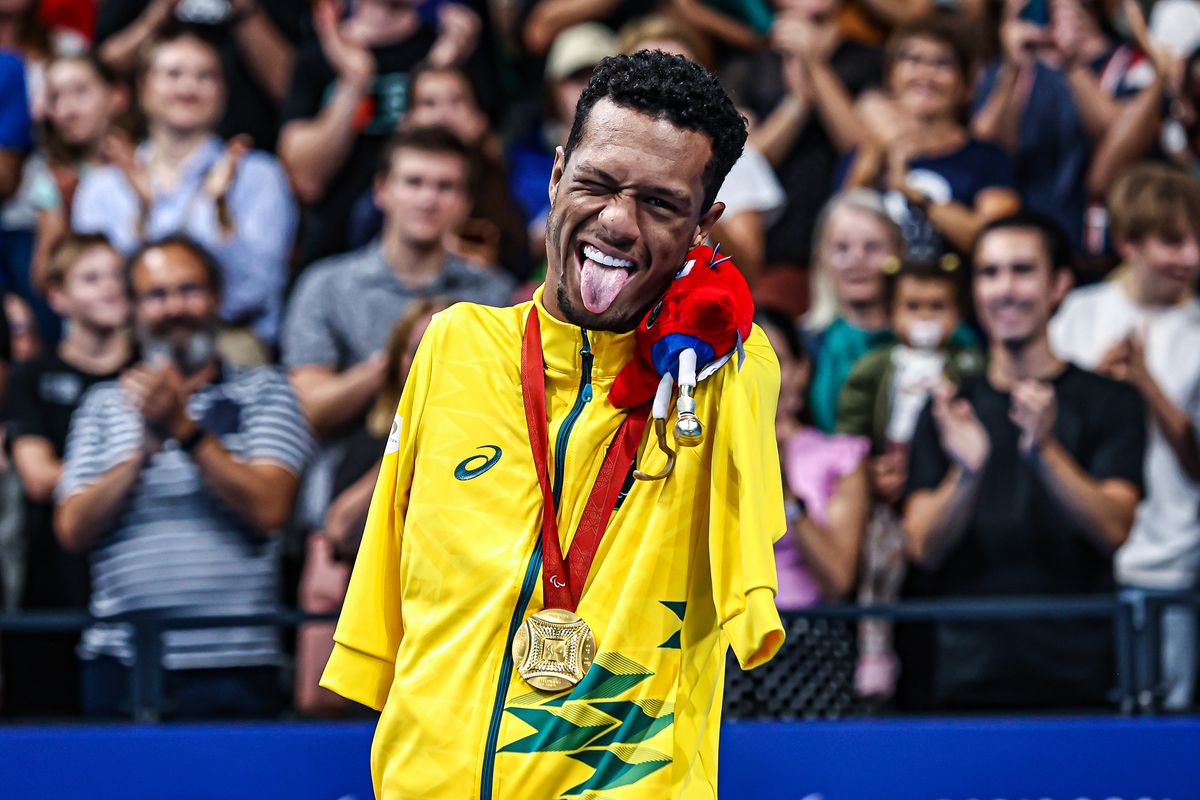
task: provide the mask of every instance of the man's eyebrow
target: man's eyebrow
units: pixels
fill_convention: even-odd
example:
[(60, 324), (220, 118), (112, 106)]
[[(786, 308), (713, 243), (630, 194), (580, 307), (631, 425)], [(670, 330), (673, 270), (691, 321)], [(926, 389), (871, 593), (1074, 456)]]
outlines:
[[(668, 197), (680, 202), (687, 202), (688, 198), (687, 193), (681, 190), (657, 185), (652, 185), (642, 188), (646, 193)], [(603, 182), (614, 185), (618, 184), (617, 179), (599, 167), (581, 162), (577, 171), (598, 179)]]

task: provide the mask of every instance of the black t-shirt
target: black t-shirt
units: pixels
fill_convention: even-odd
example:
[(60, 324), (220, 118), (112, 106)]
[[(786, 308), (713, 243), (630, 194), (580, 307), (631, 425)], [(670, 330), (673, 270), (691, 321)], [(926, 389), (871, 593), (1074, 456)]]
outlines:
[[(71, 417), (87, 390), (96, 383), (114, 379), (117, 374), (95, 375), (83, 372), (62, 360), (56, 352), (19, 365), (14, 369), (5, 408), (5, 415), (9, 442), (14, 443), (22, 437), (37, 437), (49, 440), (57, 458), (63, 458)], [(37, 503), (26, 500), (26, 525), (27, 567), (23, 604), (27, 608), (86, 608), (90, 594), (87, 558), (67, 553), (57, 544), (52, 525), (53, 507), (52, 503)]]
[[(261, 85), (250, 69), (235, 40), (233, 28), (229, 23), (230, 11), (228, 0), (184, 0), (176, 10), (176, 20), (212, 43), (220, 53), (226, 84), (226, 108), (218, 133), (226, 139), (236, 134), (247, 133), (253, 138), (255, 147), (269, 151), (274, 151), (279, 124), (279, 106)], [(257, 5), (265, 12), (284, 38), (295, 46), (312, 31), (306, 4), (297, 0), (257, 0)], [(142, 14), (152, 0), (105, 0), (99, 7), (96, 29), (96, 46), (126, 28)]]
[[(944, 597), (1016, 595), (1069, 595), (1111, 593), (1114, 588), (1112, 557), (1098, 549), (1046, 490), (1033, 462), (1018, 453), (1019, 431), (1009, 418), (1011, 395), (997, 391), (982, 377), (964, 382), (959, 393), (968, 400), (991, 438), (991, 455), (983, 470), (980, 490), (962, 538), (938, 568), (928, 572), (913, 567), (905, 587), (905, 596)], [(905, 664), (908, 679), (926, 683), (916, 692), (936, 707), (1027, 707), (1060, 708), (1103, 705), (1116, 680), (1112, 628), (1110, 621), (1056, 620), (1025, 620), (1009, 622), (945, 623), (932, 626), (929, 665)], [(1122, 479), (1141, 489), (1146, 427), (1143, 401), (1132, 387), (1069, 365), (1053, 382), (1059, 407), (1053, 436), (1093, 479)], [(952, 466), (941, 445), (929, 406), (920, 415), (910, 450), (908, 492), (935, 489)]]
[[(783, 213), (766, 232), (766, 262), (808, 263), (811, 257), (813, 228), (820, 210), (832, 192), (839, 154), (815, 110), (809, 116), (790, 151), (776, 171), (788, 200)], [(723, 81), (738, 104), (752, 112), (761, 123), (787, 95), (782, 75), (782, 56), (776, 51), (764, 50), (733, 62), (724, 72)], [(831, 58), (831, 66), (852, 96), (880, 83), (882, 74), (882, 56), (878, 50), (855, 42), (848, 41), (841, 43)]]
[[(410, 72), (427, 54), (436, 40), (436, 30), (425, 22), (405, 41), (370, 50), (376, 61), (376, 73), (369, 95), (362, 100), (353, 122), (357, 135), (347, 160), (329, 182), (323, 195), (307, 209), (300, 237), (299, 264), (306, 265), (320, 258), (346, 251), (351, 211), (359, 197), (371, 187), (382, 149), (409, 107)], [(313, 119), (318, 115), (335, 88), (336, 73), (326, 60), (318, 42), (314, 40), (299, 51), (289, 93), (284, 104), (282, 122)], [(497, 96), (494, 71), (486, 70), (487, 56), (478, 49), (468, 60), (463, 69), (479, 98), (491, 100)]]

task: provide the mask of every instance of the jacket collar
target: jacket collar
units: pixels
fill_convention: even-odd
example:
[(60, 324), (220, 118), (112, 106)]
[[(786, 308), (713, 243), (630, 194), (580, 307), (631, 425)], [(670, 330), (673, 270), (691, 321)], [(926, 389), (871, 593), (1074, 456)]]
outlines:
[[(533, 308), (539, 315), (543, 352), (547, 370), (569, 375), (578, 375), (582, 367), (581, 351), (583, 344), (583, 331), (580, 327), (553, 317), (545, 308), (543, 301), (544, 285), (535, 291)], [(592, 378), (611, 379), (633, 358), (635, 351), (634, 332), (619, 333), (587, 329), (587, 338), (593, 357)]]

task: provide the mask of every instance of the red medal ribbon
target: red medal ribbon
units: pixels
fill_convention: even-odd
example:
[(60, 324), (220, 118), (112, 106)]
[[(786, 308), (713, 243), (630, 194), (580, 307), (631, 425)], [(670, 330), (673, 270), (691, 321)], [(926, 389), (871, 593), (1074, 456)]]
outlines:
[(631, 410), (622, 423), (610, 445), (590, 495), (565, 564), (558, 533), (557, 517), (548, 470), (548, 435), (544, 367), (538, 309), (532, 308), (528, 317), (522, 343), (521, 378), (525, 412), (534, 461), (544, 502), (542, 520), (544, 604), (546, 608), (559, 608), (574, 612), (577, 608), (586, 580), (625, 479), (636, 455), (648, 419), (649, 403)]

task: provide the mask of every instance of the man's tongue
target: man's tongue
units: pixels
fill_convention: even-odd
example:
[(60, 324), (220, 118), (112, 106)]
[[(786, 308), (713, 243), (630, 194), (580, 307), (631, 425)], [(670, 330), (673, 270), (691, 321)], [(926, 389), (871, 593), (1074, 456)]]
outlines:
[(595, 314), (603, 313), (609, 308), (631, 275), (627, 270), (617, 267), (610, 267), (585, 258), (581, 270), (581, 291), (583, 304), (588, 311)]

